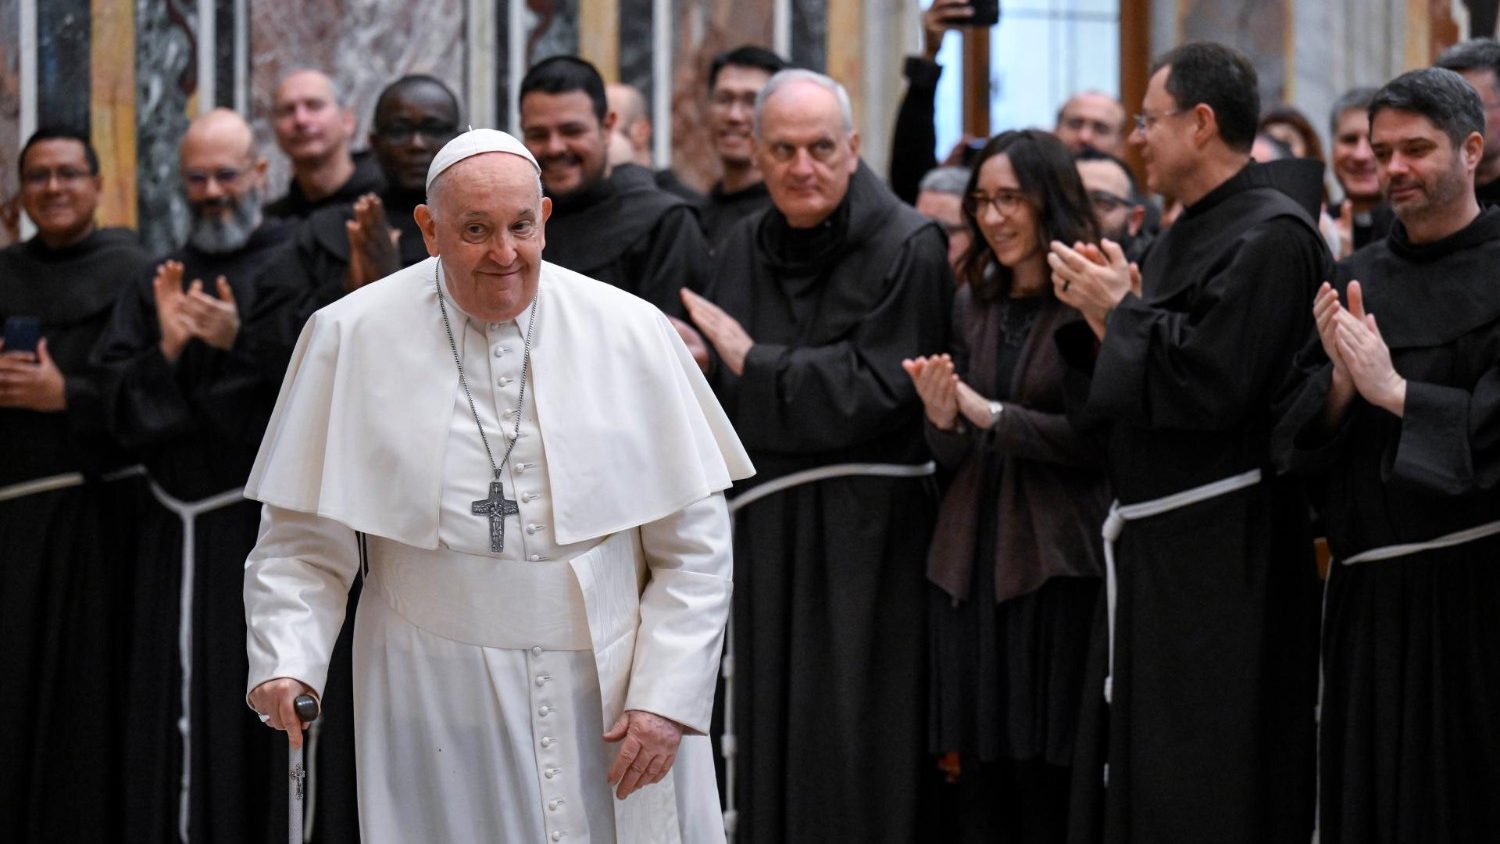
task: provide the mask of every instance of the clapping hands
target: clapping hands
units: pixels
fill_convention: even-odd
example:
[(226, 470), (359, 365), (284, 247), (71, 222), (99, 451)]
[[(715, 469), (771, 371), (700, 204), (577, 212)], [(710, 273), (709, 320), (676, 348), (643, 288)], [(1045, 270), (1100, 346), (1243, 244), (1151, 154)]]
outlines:
[(1325, 353), (1333, 365), (1333, 380), (1330, 392), (1330, 405), (1345, 407), (1355, 391), (1371, 404), (1399, 416), (1403, 415), (1407, 383), (1395, 370), (1374, 314), (1365, 312), (1362, 287), (1358, 281), (1350, 281), (1347, 293), (1348, 308), (1341, 304), (1336, 290), (1325, 281), (1315, 298), (1313, 311), (1320, 340)]
[(232, 348), (241, 324), (232, 290), (224, 276), (216, 277), (217, 298), (204, 293), (201, 279), (194, 279), (185, 291), (182, 285), (184, 266), (177, 261), (167, 261), (158, 267), (153, 282), (153, 292), (161, 335), (160, 347), (163, 355), (169, 362), (176, 362), (191, 339), (198, 339), (213, 347), (226, 351)]

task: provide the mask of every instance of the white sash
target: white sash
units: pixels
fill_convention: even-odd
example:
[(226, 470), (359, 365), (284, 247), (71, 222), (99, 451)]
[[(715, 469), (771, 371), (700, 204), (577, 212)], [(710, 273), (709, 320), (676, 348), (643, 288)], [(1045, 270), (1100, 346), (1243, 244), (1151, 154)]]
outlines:
[(1117, 581), (1114, 546), (1127, 522), (1156, 516), (1231, 493), (1255, 485), (1262, 480), (1261, 469), (1255, 469), (1244, 473), (1157, 499), (1123, 506), (1117, 500), (1112, 503), (1102, 530), (1106, 570), (1106, 590), (1108, 617), (1108, 672), (1104, 686), (1104, 698), (1107, 703), (1111, 702), (1117, 598)]
[[(584, 601), (570, 561), (529, 561), (471, 554), (446, 548), (427, 550), (372, 536), (368, 537), (370, 569), (367, 585), (383, 596), (392, 609), (415, 626), (447, 639), (481, 647), (517, 650), (539, 646), (549, 650), (593, 650)], [(634, 531), (619, 531), (580, 556), (618, 554), (633, 558)], [(633, 561), (626, 561), (626, 567), (634, 571)]]

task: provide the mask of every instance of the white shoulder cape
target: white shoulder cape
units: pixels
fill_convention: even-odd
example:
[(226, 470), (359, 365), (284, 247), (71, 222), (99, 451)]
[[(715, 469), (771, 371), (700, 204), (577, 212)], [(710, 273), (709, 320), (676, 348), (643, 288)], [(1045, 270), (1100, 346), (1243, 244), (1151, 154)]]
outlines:
[[(301, 333), (245, 492), (247, 498), (332, 519), (359, 531), (428, 549), (437, 548), (442, 472), (458, 377), (440, 315), (433, 278), (438, 259), (431, 258), (359, 290), (313, 314)], [(527, 401), (535, 401), (553, 496), (555, 536), (560, 545), (583, 541), (661, 519), (755, 472), (729, 421), (677, 333), (657, 309), (630, 294), (549, 263), (542, 264)], [(476, 477), (487, 481), (489, 466), (474, 466)]]

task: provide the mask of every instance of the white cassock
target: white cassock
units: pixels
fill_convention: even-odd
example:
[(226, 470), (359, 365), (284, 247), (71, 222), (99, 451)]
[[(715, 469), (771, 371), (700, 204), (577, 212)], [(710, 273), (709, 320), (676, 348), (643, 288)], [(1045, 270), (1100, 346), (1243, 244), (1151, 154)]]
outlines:
[[(315, 314), (302, 334), (245, 495), (265, 502), (260, 539), (247, 564), (245, 587), (251, 688), (276, 677), (294, 677), (321, 693), (350, 582), (360, 568), (356, 532), (367, 534), (368, 575), (356, 622), (354, 656), (356, 754), (362, 835), (370, 842), (717, 842), (725, 837), (707, 734), (731, 586), (730, 529), (722, 490), (753, 471), (725, 416), (674, 331), (656, 309), (632, 296), (549, 264), (543, 264), (520, 437), (500, 477), (521, 512), (505, 520), (504, 551), (491, 553), (489, 519), (472, 513), (472, 503), (487, 497), (491, 473), (441, 322), (434, 283), (435, 258), (366, 287)], [(529, 309), (506, 323), (477, 322), (445, 297), (478, 416), (500, 461), (515, 422)], [(616, 801), (605, 776), (618, 748), (600, 737), (625, 708), (652, 712), (688, 726), (674, 768), (663, 781)]]

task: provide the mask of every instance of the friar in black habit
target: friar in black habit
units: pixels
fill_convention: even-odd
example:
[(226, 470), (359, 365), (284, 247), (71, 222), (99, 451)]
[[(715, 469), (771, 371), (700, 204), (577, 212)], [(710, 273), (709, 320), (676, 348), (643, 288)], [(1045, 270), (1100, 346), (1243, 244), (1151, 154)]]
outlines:
[(1314, 303), (1318, 334), (1301, 357), (1292, 406), (1278, 430), (1281, 455), (1293, 468), (1321, 479), (1326, 495), (1323, 511), (1332, 557), (1324, 620), (1320, 839), (1325, 842), (1484, 842), (1500, 837), (1500, 553), (1500, 287), (1493, 276), (1500, 261), (1500, 209), (1479, 204), (1473, 178), (1484, 151), (1485, 110), (1463, 79), (1448, 70), (1426, 69), (1402, 75), (1377, 92), (1370, 103), (1371, 139), (1383, 186), (1397, 219), (1389, 235), (1343, 260)]
[(709, 378), (758, 467), (757, 484), (831, 466), (874, 463), (902, 477), (845, 476), (808, 483), (768, 497), (742, 511), (736, 533), (734, 724), (739, 747), (739, 837), (751, 842), (915, 841), (926, 751), (925, 602), (924, 562), (938, 503), (929, 479), (918, 476), (928, 454), (923, 437), (922, 404), (901, 360), (946, 351), (953, 293), (945, 239), (937, 225), (903, 203), (862, 163), (847, 96), (837, 81), (806, 70), (785, 70), (770, 79), (760, 98), (758, 162), (774, 205), (736, 224), (719, 255), (709, 298), (683, 292), (693, 320), (717, 353)]
[(240, 495), (272, 408), (280, 380), (265, 371), (260, 341), (242, 326), (243, 316), (278, 296), (290, 307), (293, 294), (256, 281), (259, 270), (287, 247), (290, 224), (264, 221), (261, 210), (266, 164), (255, 152), (250, 126), (233, 111), (217, 109), (192, 121), (180, 145), (180, 171), (191, 212), (187, 243), (150, 271), (131, 279), (92, 355), (103, 372), (103, 399), (109, 430), (122, 444), (139, 451), (150, 478), (153, 501), (142, 520), (129, 696), (127, 827), (142, 840), (262, 840), (271, 824), (273, 743), (243, 700), (248, 669), (242, 594), (244, 560), (256, 541), (260, 507)]
[(1197, 43), (1171, 50), (1153, 69), (1132, 141), (1142, 150), (1151, 190), (1176, 196), (1186, 211), (1147, 252), (1138, 272), (1111, 241), (1101, 249), (1054, 243), (1050, 258), (1056, 295), (1085, 314), (1087, 323), (1060, 328), (1057, 339), (1073, 371), (1071, 411), (1080, 424), (1107, 432), (1110, 483), (1118, 500), (1106, 524), (1106, 615), (1090, 709), (1082, 714), (1072, 811), (1078, 841), (1132, 842), (1306, 842), (1312, 831), (1318, 589), (1305, 503), (1296, 482), (1273, 471), (1270, 444), (1277, 390), (1313, 326), (1307, 302), (1327, 271), (1329, 256), (1308, 207), (1316, 210), (1322, 169), (1314, 165), (1300, 202), (1278, 188), (1285, 170), (1295, 175), (1307, 162), (1250, 163), (1259, 105), (1255, 71), (1245, 57), (1222, 45)]
[(592, 65), (576, 57), (558, 56), (533, 65), (521, 82), (519, 107), (523, 141), (541, 165), (544, 193), (553, 201), (543, 259), (628, 291), (650, 302), (672, 318), (684, 316), (679, 289), (704, 290), (711, 267), (709, 253), (694, 206), (681, 197), (658, 188), (651, 171), (634, 164), (608, 165), (607, 149), (616, 116), (608, 108), (603, 79)]
[(87, 360), (121, 290), (150, 264), (133, 231), (96, 225), (102, 183), (97, 156), (84, 134), (44, 128), (28, 139), (19, 156), (22, 207), (38, 229), (33, 238), (0, 251), (0, 320), (6, 324), (5, 347), (0, 346), (0, 597), (0, 716), (17, 727), (0, 733), (0, 840), (89, 840), (122, 826), (123, 784), (122, 739), (127, 725), (118, 703), (124, 697), (134, 536), (145, 486), (126, 453), (107, 435), (99, 374)]

